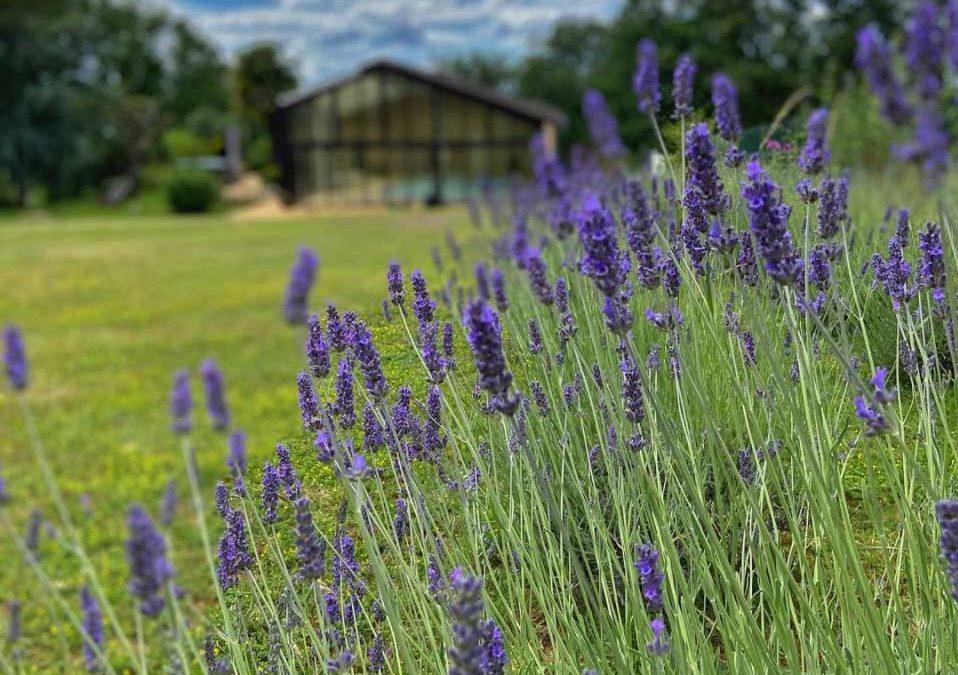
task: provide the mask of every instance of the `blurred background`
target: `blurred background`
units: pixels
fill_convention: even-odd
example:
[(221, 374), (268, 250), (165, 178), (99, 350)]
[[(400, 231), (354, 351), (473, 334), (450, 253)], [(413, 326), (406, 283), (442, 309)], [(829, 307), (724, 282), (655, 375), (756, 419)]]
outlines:
[[(550, 0), (376, 0), (4, 0), (0, 12), (0, 205), (9, 209), (92, 209), (133, 204), (136, 212), (212, 209), (222, 182), (241, 182), (225, 194), (227, 201), (248, 202), (278, 192), (288, 201), (296, 185), (278, 154), (271, 122), (282, 103), (330, 82), (342, 82), (379, 58), (426, 73), (444, 72), (457, 86), (475, 85), (511, 100), (544, 102), (565, 117), (557, 129), (557, 147), (563, 153), (587, 138), (580, 105), (587, 85), (601, 90), (619, 122), (621, 134), (635, 161), (641, 161), (653, 138), (646, 117), (635, 113), (633, 95), (626, 85), (634, 69), (636, 41), (653, 35), (659, 44), (663, 83), (669, 83), (668, 68), (682, 52), (692, 52), (704, 74), (725, 69), (739, 85), (744, 123), (753, 129), (769, 123), (790, 95), (831, 100), (839, 125), (843, 114), (869, 120), (834, 140), (836, 162), (883, 160), (870, 137), (888, 137), (888, 130), (864, 104), (853, 71), (854, 29), (874, 20), (885, 31), (901, 24), (906, 5), (892, 0), (715, 0), (675, 3), (662, 0), (606, 0), (594, 3), (554, 2)], [(400, 172), (407, 175), (395, 201), (453, 199), (469, 192), (454, 186), (441, 195), (429, 183), (434, 166), (470, 166), (469, 174), (524, 172), (526, 134), (517, 135), (513, 155), (495, 159), (428, 156), (428, 146)], [(311, 173), (323, 172), (326, 188), (348, 198), (345, 176), (382, 164), (387, 176), (391, 160), (355, 150), (371, 136), (365, 132), (308, 161)], [(370, 189), (357, 189), (353, 199), (369, 199)], [(399, 109), (415, 118), (415, 109), (404, 103)], [(373, 189), (375, 200), (387, 192), (382, 186)], [(743, 141), (757, 145), (758, 132)], [(696, 91), (705, 104), (706, 87)], [(665, 128), (666, 141), (678, 132)]]

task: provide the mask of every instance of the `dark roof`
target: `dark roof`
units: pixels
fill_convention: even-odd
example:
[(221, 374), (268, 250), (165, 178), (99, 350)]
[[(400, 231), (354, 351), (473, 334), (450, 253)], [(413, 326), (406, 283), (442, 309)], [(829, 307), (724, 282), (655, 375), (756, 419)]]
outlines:
[(537, 100), (508, 96), (491, 87), (481, 86), (447, 74), (438, 72), (428, 72), (386, 59), (380, 59), (367, 64), (351, 75), (333, 81), (305, 91), (295, 92), (279, 99), (280, 108), (288, 108), (340, 87), (368, 74), (378, 72), (388, 72), (413, 80), (471, 99), (481, 102), (509, 113), (535, 120), (552, 122), (560, 126), (567, 125), (567, 117), (559, 110)]

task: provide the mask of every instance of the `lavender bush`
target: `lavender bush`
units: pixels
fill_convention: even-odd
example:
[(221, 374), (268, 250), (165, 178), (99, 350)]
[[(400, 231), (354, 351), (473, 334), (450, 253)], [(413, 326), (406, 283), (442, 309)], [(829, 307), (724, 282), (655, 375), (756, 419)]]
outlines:
[[(735, 143), (741, 131), (734, 81), (721, 73), (711, 77), (715, 121), (690, 126), (666, 176), (629, 175), (620, 164), (624, 149), (602, 95), (589, 90), (584, 103), (597, 149), (569, 159), (536, 157), (545, 180), (514, 189), (507, 201), (473, 205), (479, 227), (469, 248), (450, 240), (449, 284), (412, 271), (408, 298), (399, 263), (389, 266), (385, 291), (396, 314), (388, 330), (351, 312), (309, 318), (297, 388), (302, 427), (261, 467), (248, 462), (243, 433), (230, 435), (222, 482), (208, 495), (194, 462), (203, 433), (194, 429), (190, 370), (176, 373), (170, 403), (172, 434), (181, 444), (190, 499), (216, 606), (204, 614), (177, 583), (172, 534), (156, 525), (174, 519), (176, 491), (157, 522), (144, 505), (131, 506), (128, 521), (128, 608), (109, 603), (102, 571), (88, 555), (36, 434), (30, 438), (65, 548), (79, 562), (87, 584), (68, 594), (48, 576), (38, 539), (1, 510), (2, 523), (75, 640), (77, 657), (90, 671), (527, 673), (748, 672), (950, 672), (958, 661), (956, 587), (958, 576), (958, 503), (954, 498), (955, 276), (957, 259), (946, 211), (938, 223), (916, 223), (902, 210), (893, 233), (857, 220), (848, 202), (856, 179), (830, 166), (826, 110), (815, 110), (796, 167), (752, 157), (743, 167)], [(7, 328), (4, 361), (12, 395), (31, 426), (26, 336)], [(870, 30), (863, 37), (874, 83), (897, 116), (905, 107), (884, 43)], [(634, 85), (639, 110), (652, 116), (661, 106), (656, 45), (643, 40)], [(199, 368), (212, 425), (230, 428), (224, 374), (210, 361)], [(316, 257), (301, 253), (284, 303), (303, 322)], [(684, 128), (698, 68), (687, 56), (676, 65), (675, 112)], [(936, 58), (913, 43), (908, 53), (926, 99), (935, 95)], [(410, 382), (397, 378), (387, 359), (405, 347), (416, 355), (420, 371)], [(20, 609), (1, 662), (15, 670)], [(925, 7), (908, 30), (918, 36), (935, 24)], [(467, 260), (465, 251), (482, 247), (492, 260)], [(207, 502), (214, 504), (222, 524), (212, 525)], [(556, 227), (557, 209), (573, 225)], [(405, 332), (406, 346), (386, 341)]]

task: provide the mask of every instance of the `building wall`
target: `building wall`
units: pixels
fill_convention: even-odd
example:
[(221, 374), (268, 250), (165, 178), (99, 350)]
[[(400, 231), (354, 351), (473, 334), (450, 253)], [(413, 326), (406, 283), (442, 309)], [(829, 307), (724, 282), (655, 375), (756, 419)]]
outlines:
[(483, 189), (497, 189), (506, 186), (513, 176), (529, 173), (528, 142), (541, 127), (538, 122), (390, 72), (370, 72), (286, 109), (282, 126), (292, 175), (288, 186), (297, 200), (328, 202), (370, 202), (455, 201), (476, 195)]

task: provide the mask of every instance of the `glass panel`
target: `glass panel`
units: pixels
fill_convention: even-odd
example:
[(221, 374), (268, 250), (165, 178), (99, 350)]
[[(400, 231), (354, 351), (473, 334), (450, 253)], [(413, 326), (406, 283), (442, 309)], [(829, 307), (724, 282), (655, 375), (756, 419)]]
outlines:
[(485, 117), (487, 108), (481, 104), (462, 97), (448, 94), (443, 94), (441, 102), (442, 106), (442, 136), (444, 140), (461, 141), (477, 141), (482, 140), (485, 134)]
[(421, 84), (398, 78), (390, 78), (387, 87), (388, 94), (386, 108), (392, 140), (405, 141), (429, 141), (432, 131), (430, 97), (430, 90)]

